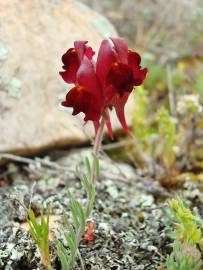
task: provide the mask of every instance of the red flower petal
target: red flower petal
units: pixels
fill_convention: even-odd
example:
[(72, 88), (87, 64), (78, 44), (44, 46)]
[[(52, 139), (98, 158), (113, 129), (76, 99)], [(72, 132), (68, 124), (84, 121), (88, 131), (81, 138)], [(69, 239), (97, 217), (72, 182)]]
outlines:
[(65, 69), (66, 70), (58, 73), (61, 75), (65, 82), (70, 83), (74, 83), (76, 80), (76, 73), (79, 67), (79, 61), (76, 52), (74, 48), (70, 48), (62, 57), (62, 61), (64, 65), (63, 64), (63, 69)]
[(86, 115), (85, 116), (84, 120), (87, 121), (89, 120), (94, 121), (98, 121), (100, 117), (100, 111), (99, 111), (97, 106), (95, 106), (95, 100), (93, 96), (84, 88), (80, 86), (76, 86), (69, 91), (66, 96), (66, 100), (62, 102), (62, 106), (67, 107), (72, 107), (73, 109), (72, 115), (76, 115), (82, 112)]
[(139, 66), (141, 62), (141, 58), (139, 54), (130, 50), (128, 52), (128, 65), (133, 68), (135, 64), (136, 65)]
[(111, 66), (116, 60), (116, 55), (109, 41), (110, 40), (103, 40), (100, 47), (97, 59), (96, 69), (96, 73), (99, 79), (102, 86), (105, 87), (105, 83), (107, 75)]
[(128, 62), (129, 68), (130, 66), (133, 72), (134, 82), (135, 87), (136, 86), (138, 86), (142, 84), (146, 76), (148, 70), (146, 69), (148, 68), (141, 69), (140, 65), (141, 61), (141, 58), (139, 54), (135, 52), (133, 52), (129, 50), (128, 55)]
[(81, 62), (84, 56), (86, 48), (86, 45), (87, 41), (75, 41), (74, 44), (75, 50), (77, 54), (79, 61)]
[(112, 41), (114, 45), (114, 48), (118, 55), (119, 59), (122, 63), (127, 64), (128, 62), (128, 47), (124, 39), (122, 38), (111, 38)]
[(107, 85), (112, 85), (114, 88), (116, 92), (114, 93), (118, 93), (121, 95), (125, 92), (131, 92), (133, 88), (133, 73), (130, 67), (127, 66), (127, 65), (120, 62), (115, 62), (112, 66), (110, 70), (106, 79)]
[(95, 54), (91, 47), (87, 47), (87, 41), (77, 41), (73, 43), (75, 48), (71, 48), (62, 56), (63, 68), (66, 70), (58, 73), (61, 75), (65, 82), (70, 83), (75, 83), (76, 81), (76, 74), (79, 68), (80, 64), (84, 57), (85, 56), (87, 56), (89, 60), (91, 60), (94, 54)]
[(63, 55), (61, 59), (64, 65), (63, 66), (62, 65), (63, 69), (67, 69), (70, 65), (70, 64), (76, 62), (74, 61), (78, 61), (78, 58), (76, 52), (74, 48), (69, 48), (71, 49), (67, 50), (68, 51), (64, 54)]
[(92, 49), (91, 47), (87, 47), (86, 51), (85, 52), (85, 56), (90, 60), (92, 60), (92, 58), (95, 54), (95, 53)]
[(85, 45), (89, 42), (85, 41), (75, 41), (74, 44), (75, 49), (79, 60), (80, 60), (80, 62), (82, 61), (84, 56), (87, 56), (90, 61), (95, 53), (92, 49), (91, 47), (87, 47), (87, 45)]
[(97, 77), (95, 71), (94, 67), (91, 61), (86, 57), (84, 57), (84, 58), (77, 73), (77, 80), (78, 84), (84, 86), (87, 90), (88, 91), (96, 97), (98, 98), (97, 102), (100, 104), (101, 103), (103, 103), (102, 94), (101, 88)]
[(146, 77), (146, 75), (148, 71), (148, 69), (146, 68), (141, 69), (137, 68), (135, 68), (133, 69), (134, 85), (137, 86), (141, 85)]
[(122, 97), (118, 96), (115, 96), (113, 103), (113, 105), (116, 111), (117, 116), (122, 126), (126, 133), (130, 136), (132, 136), (125, 119), (124, 108), (126, 103), (128, 99), (129, 93), (125, 92), (127, 93), (124, 93)]
[(103, 98), (102, 98), (100, 86), (97, 79), (94, 68), (92, 64), (85, 56), (83, 60), (77, 73), (77, 82), (76, 86), (69, 91), (66, 97), (66, 101), (63, 102), (62, 105), (68, 107), (73, 107), (73, 115), (83, 112), (85, 115), (84, 121), (89, 121), (87, 120), (95, 121), (99, 121), (103, 108)]

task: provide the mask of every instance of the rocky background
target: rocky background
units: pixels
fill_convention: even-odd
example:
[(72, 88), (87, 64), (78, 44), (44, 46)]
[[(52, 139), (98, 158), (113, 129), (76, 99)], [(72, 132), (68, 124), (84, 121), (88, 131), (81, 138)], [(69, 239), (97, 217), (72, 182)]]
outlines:
[[(36, 1), (38, 0), (24, 2), (17, 0), (13, 1), (3, 0), (0, 6), (1, 15), (0, 24), (0, 68), (1, 72), (0, 83), (0, 115), (1, 119), (0, 124), (1, 135), (0, 146), (0, 152), (8, 152), (26, 154), (39, 153), (50, 148), (71, 145), (79, 145), (88, 141), (92, 135), (92, 126), (88, 127), (85, 130), (82, 123), (82, 117), (76, 119), (71, 116), (71, 110), (65, 112), (59, 105), (67, 92), (67, 87), (63, 82), (58, 74), (61, 68), (61, 57), (67, 49), (73, 46), (74, 40), (83, 39), (88, 40), (92, 47), (97, 50), (100, 42), (104, 36), (117, 36), (116, 30), (105, 17), (93, 11), (81, 3), (69, 0), (67, 1)], [(132, 110), (132, 101), (127, 108), (129, 115)], [(114, 127), (118, 129), (118, 124), (115, 120)]]

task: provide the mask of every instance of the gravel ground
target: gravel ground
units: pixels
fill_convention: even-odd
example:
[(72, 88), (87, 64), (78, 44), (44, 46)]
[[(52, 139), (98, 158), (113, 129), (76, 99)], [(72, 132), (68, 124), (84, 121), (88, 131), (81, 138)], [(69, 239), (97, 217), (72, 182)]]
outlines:
[[(159, 265), (164, 265), (167, 254), (169, 254), (172, 241), (167, 237), (166, 230), (169, 225), (167, 217), (162, 210), (166, 208), (165, 200), (172, 196), (169, 192), (160, 187), (158, 183), (152, 180), (141, 177), (138, 172), (128, 164), (114, 162), (102, 157), (100, 178), (97, 185), (97, 194), (95, 206), (92, 217), (96, 225), (95, 233), (96, 239), (90, 246), (83, 242), (80, 246), (80, 251), (87, 270), (95, 270), (99, 269), (108, 270), (125, 269), (142, 270), (156, 270)], [(86, 149), (63, 154), (56, 161), (58, 165), (67, 166), (67, 173), (55, 173), (48, 171), (40, 172), (34, 167), (10, 164), (12, 186), (0, 188), (0, 201), (3, 202), (0, 207), (1, 216), (0, 225), (0, 269), (11, 270), (31, 270), (42, 269), (39, 254), (27, 230), (26, 219), (26, 211), (17, 203), (16, 199), (28, 206), (31, 198), (33, 211), (38, 214), (42, 205), (46, 210), (50, 204), (52, 208), (51, 223), (52, 239), (56, 236), (63, 240), (60, 222), (62, 211), (66, 209), (69, 202), (67, 191), (68, 187), (83, 204), (85, 200), (85, 195), (78, 180), (74, 177), (73, 169), (78, 163), (83, 169), (85, 156), (90, 156), (90, 151)], [(201, 217), (203, 210), (203, 200), (197, 183), (188, 182), (183, 185), (182, 190), (178, 190), (173, 195), (181, 194)], [(52, 242), (53, 265), (57, 270), (61, 268)], [(74, 269), (81, 270), (79, 261)], [(37, 181), (33, 187), (34, 174)]]
[[(95, 233), (96, 238), (90, 247), (86, 243), (81, 243), (80, 250), (87, 269), (104, 269), (108, 270), (125, 269), (157, 269), (157, 266), (161, 264), (163, 260), (161, 254), (165, 255), (168, 250), (168, 239), (165, 234), (164, 230), (165, 219), (160, 208), (153, 196), (140, 189), (139, 182), (139, 178), (133, 168), (126, 164), (117, 163), (111, 164), (108, 159), (101, 162), (101, 176), (97, 186), (97, 195), (96, 202), (92, 217), (96, 225)], [(30, 269), (41, 269), (39, 255), (27, 231), (25, 223), (26, 219), (26, 211), (17, 203), (15, 199), (22, 201), (28, 206), (33, 186), (33, 182), (25, 178), (20, 169), (16, 166), (17, 170), (13, 175), (13, 185), (6, 188), (1, 188), (0, 193), (0, 200), (3, 201), (0, 211), (2, 212), (0, 235), (0, 269), (11, 270)], [(33, 190), (32, 199), (32, 207), (37, 214), (41, 207), (47, 208), (51, 203), (52, 207), (52, 216), (51, 220), (60, 218), (63, 210), (68, 205), (67, 186), (71, 186), (70, 190), (74, 193), (77, 198), (81, 198), (81, 202), (85, 200), (84, 194), (81, 189), (80, 184), (71, 171), (78, 162), (78, 153), (73, 153), (59, 159), (57, 163), (65, 165), (70, 168), (70, 172), (65, 175), (56, 176), (44, 175), (42, 179), (37, 182)], [(53, 233), (62, 238), (59, 224), (54, 222)], [(58, 261), (53, 258), (56, 269), (60, 269)], [(79, 159), (89, 152), (85, 150)], [(75, 267), (75, 269), (80, 269), (80, 267)]]

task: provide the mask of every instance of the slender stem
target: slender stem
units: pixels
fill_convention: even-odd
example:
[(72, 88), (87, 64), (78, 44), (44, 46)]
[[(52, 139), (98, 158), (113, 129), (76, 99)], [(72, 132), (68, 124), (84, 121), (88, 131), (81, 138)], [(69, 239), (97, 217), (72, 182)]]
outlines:
[[(98, 156), (101, 146), (103, 135), (105, 125), (106, 121), (106, 114), (104, 113), (102, 117), (102, 118), (98, 131), (97, 131), (94, 143), (93, 152), (94, 155)], [(96, 160), (94, 157), (93, 160), (91, 171), (90, 182), (95, 185), (96, 181)], [(76, 239), (77, 247), (78, 247), (80, 242), (83, 235), (82, 224), (80, 224), (76, 234)], [(90, 199), (88, 197), (87, 203), (85, 207), (85, 213), (87, 217), (88, 215), (89, 207), (91, 203)]]
[[(93, 154), (97, 157), (99, 153), (100, 150), (103, 137), (104, 128), (106, 121), (106, 115), (103, 115), (101, 122), (101, 123), (98, 130), (95, 138), (93, 150)], [(91, 183), (95, 184), (96, 180), (96, 161), (97, 160), (93, 159), (92, 169), (91, 171), (91, 175), (90, 179)]]
[(101, 145), (103, 136), (104, 128), (106, 121), (106, 115), (103, 115), (100, 126), (98, 130), (96, 135), (94, 144), (93, 151), (95, 155), (98, 155)]
[(86, 270), (82, 257), (79, 250), (77, 249), (78, 258), (79, 258), (82, 269), (82, 270)]

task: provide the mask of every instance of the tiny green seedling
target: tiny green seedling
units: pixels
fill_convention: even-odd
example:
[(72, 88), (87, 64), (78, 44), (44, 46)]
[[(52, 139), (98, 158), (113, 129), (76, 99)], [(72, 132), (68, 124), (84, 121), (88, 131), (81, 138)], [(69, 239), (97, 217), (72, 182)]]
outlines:
[(51, 270), (51, 263), (49, 245), (49, 223), (50, 209), (48, 210), (47, 217), (44, 216), (44, 212), (42, 209), (40, 212), (40, 222), (38, 223), (37, 219), (32, 209), (30, 208), (29, 207), (27, 220), (29, 227), (29, 231), (31, 235), (37, 246), (41, 256), (42, 262), (45, 268)]

